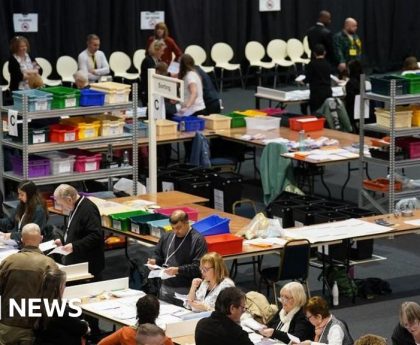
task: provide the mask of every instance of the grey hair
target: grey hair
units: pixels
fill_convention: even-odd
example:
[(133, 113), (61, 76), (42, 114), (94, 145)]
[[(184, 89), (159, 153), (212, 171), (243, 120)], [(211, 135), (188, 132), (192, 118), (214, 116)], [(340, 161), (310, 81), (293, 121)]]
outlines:
[(76, 200), (78, 196), (78, 192), (77, 191), (73, 186), (66, 184), (61, 184), (55, 189), (54, 194), (54, 198), (59, 198), (61, 199), (70, 197), (72, 200)]
[(21, 236), (39, 234), (39, 235), (41, 234), (41, 230), (38, 224), (34, 223), (29, 223), (22, 227)]
[(88, 82), (88, 76), (87, 72), (86, 72), (82, 70), (79, 70), (73, 74), (73, 78), (76, 80), (78, 80), (84, 82)]

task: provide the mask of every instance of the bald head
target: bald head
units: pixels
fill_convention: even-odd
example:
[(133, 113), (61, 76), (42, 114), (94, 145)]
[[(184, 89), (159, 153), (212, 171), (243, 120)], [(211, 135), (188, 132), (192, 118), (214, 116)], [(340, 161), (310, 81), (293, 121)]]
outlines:
[(319, 13), (318, 21), (322, 23), (326, 26), (330, 25), (331, 21), (331, 15), (329, 11), (323, 10)]
[(38, 247), (39, 245), (42, 241), (43, 237), (42, 237), (40, 228), (37, 224), (33, 223), (28, 223), (22, 228), (21, 237), (22, 242), (24, 246), (24, 247), (29, 246), (31, 246)]
[(190, 228), (189, 224), (188, 215), (187, 213), (182, 210), (175, 210), (171, 215), (169, 219), (169, 221), (172, 227), (173, 232), (176, 236), (181, 238), (185, 236), (188, 232)]
[(357, 21), (353, 18), (349, 17), (350, 18), (345, 19), (344, 24), (344, 31), (349, 34), (352, 35), (356, 33), (357, 31), (358, 25)]

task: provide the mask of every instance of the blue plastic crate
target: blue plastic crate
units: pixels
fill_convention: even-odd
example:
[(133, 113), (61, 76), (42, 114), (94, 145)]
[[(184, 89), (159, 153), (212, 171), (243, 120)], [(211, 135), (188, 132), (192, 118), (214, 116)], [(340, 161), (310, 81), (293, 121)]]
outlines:
[(193, 228), (204, 236), (216, 235), (221, 234), (230, 233), (229, 225), (230, 219), (226, 218), (219, 217), (218, 215), (212, 215), (208, 217), (201, 220), (197, 222), (192, 225)]
[[(140, 121), (138, 121), (137, 124), (137, 135), (139, 138), (143, 138), (148, 137), (148, 125)], [(133, 124), (131, 123), (129, 123), (124, 125), (124, 132), (128, 133), (132, 133), (133, 131)]]
[(160, 238), (165, 231), (164, 228), (170, 226), (169, 218), (165, 219), (163, 219), (152, 221), (148, 223), (150, 228), (150, 235)]
[(45, 92), (35, 89), (31, 89), (29, 90), (25, 90), (13, 91), (12, 94), (14, 104), (12, 109), (23, 110), (23, 97), (25, 94), (28, 98), (28, 112), (40, 111), (44, 111), (51, 110), (51, 106), (53, 97), (50, 93)]
[(131, 224), (131, 231), (138, 234), (145, 235), (150, 235), (150, 230), (149, 223), (153, 221), (165, 219), (169, 219), (169, 217), (160, 214), (154, 213), (153, 214), (149, 214), (131, 217), (130, 216)]
[(204, 130), (205, 126), (205, 119), (194, 117), (196, 116), (176, 116), (176, 115), (172, 117), (172, 120), (178, 122), (178, 130), (180, 131), (184, 131), (188, 132), (193, 131), (200, 131)]
[(105, 93), (103, 92), (90, 89), (81, 89), (80, 92), (80, 98), (79, 105), (82, 106), (102, 106), (104, 105), (105, 97)]

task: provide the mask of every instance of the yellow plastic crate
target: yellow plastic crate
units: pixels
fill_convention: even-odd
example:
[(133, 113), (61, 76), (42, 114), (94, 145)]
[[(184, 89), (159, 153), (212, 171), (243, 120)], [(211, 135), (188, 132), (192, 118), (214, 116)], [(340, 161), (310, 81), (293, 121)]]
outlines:
[(205, 128), (211, 130), (217, 130), (230, 129), (231, 125), (231, 122), (232, 118), (230, 117), (218, 114), (212, 114), (208, 116), (204, 116), (200, 115), (199, 117), (203, 118), (205, 121)]
[(249, 110), (239, 111), (234, 111), (234, 113), (243, 115), (252, 117), (255, 116), (266, 116), (268, 115), (264, 112), (258, 110), (250, 109)]
[[(412, 117), (413, 111), (406, 107), (397, 107), (395, 114), (395, 128), (411, 128)], [(375, 113), (378, 126), (382, 126), (390, 129), (390, 111), (382, 108), (375, 108)]]
[(117, 116), (111, 115), (104, 115), (106, 114), (98, 116), (92, 116), (88, 118), (94, 120), (95, 120), (100, 122), (101, 126), (100, 131), (100, 136), (112, 136), (121, 135), (124, 133), (124, 129), (125, 121), (123, 118)]
[(413, 110), (413, 114), (411, 123), (413, 127), (419, 127), (420, 125), (420, 110), (416, 109), (417, 110)]
[(178, 123), (176, 122), (164, 119), (159, 119), (161, 120), (156, 120), (156, 132), (157, 136), (174, 135), (176, 136)]
[(131, 86), (126, 84), (119, 83), (113, 82), (104, 82), (100, 83), (93, 83), (90, 88), (94, 90), (105, 92), (105, 104), (124, 103), (129, 103), (129, 95), (131, 90)]
[(94, 119), (82, 117), (70, 117), (72, 118), (64, 119), (60, 120), (60, 124), (73, 126), (78, 129), (76, 140), (91, 139), (99, 137), (99, 133), (101, 125), (100, 121)]

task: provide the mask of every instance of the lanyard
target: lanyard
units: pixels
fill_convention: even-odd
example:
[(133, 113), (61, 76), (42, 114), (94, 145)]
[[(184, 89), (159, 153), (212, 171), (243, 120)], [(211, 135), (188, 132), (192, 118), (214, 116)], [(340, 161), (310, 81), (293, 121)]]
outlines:
[(24, 217), (25, 219), (26, 211), (22, 216), (18, 223), (18, 230), (21, 231), (21, 227)]
[(69, 216), (69, 217), (66, 230), (64, 236), (64, 241), (68, 240), (67, 239), (68, 230), (69, 230), (71, 223), (78, 209), (84, 198), (84, 196), (82, 196), (76, 207), (73, 211)]
[(176, 236), (175, 234), (174, 234), (168, 247), (168, 248), (165, 261), (163, 265), (163, 266), (167, 266), (167, 264), (169, 260), (179, 249), (182, 245), (189, 234), (192, 228), (190, 228), (187, 233), (182, 240), (179, 246), (169, 255), (169, 252), (172, 245)]

